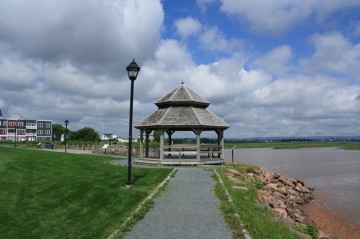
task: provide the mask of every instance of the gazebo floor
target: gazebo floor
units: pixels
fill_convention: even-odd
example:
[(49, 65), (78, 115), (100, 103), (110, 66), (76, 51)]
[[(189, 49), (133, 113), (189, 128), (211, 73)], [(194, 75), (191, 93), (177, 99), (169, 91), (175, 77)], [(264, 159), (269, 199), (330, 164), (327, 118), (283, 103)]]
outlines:
[(215, 165), (224, 164), (224, 159), (218, 158), (214, 158), (204, 157), (200, 159), (200, 161), (199, 162), (196, 158), (190, 157), (184, 157), (180, 159), (179, 158), (179, 157), (168, 156), (162, 161), (158, 158), (140, 158), (133, 161), (137, 164), (156, 165), (163, 165), (176, 166), (185, 165), (189, 166), (204, 165)]

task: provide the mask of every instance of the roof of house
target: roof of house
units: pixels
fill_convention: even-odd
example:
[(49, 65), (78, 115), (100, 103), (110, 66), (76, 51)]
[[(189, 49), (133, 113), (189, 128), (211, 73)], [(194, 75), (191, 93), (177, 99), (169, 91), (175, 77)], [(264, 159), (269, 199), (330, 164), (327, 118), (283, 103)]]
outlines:
[(210, 103), (202, 97), (186, 86), (183, 83), (171, 91), (155, 103), (159, 108), (135, 125), (135, 128), (142, 129), (140, 128), (153, 129), (163, 129), (186, 130), (196, 128), (200, 128), (204, 130), (226, 129), (230, 126), (225, 122), (207, 109)]

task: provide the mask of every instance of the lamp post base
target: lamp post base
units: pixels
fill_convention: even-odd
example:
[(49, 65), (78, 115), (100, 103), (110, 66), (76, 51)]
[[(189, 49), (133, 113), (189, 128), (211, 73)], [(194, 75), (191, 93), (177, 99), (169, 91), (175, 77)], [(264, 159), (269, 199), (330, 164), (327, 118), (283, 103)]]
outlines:
[(130, 185), (129, 182), (125, 182), (125, 188), (131, 188), (133, 186), (130, 182)]

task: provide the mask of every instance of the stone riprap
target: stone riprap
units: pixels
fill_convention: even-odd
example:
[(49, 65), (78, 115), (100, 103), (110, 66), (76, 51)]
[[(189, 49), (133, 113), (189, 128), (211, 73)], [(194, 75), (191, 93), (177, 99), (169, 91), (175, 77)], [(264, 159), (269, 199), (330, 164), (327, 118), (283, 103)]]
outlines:
[[(307, 222), (307, 216), (305, 213), (303, 208), (304, 204), (309, 203), (313, 198), (314, 192), (314, 188), (308, 187), (305, 186), (303, 181), (298, 179), (284, 177), (278, 173), (269, 172), (257, 167), (253, 167), (249, 173), (241, 173), (233, 168), (228, 168), (227, 176), (230, 180), (239, 184), (243, 183), (244, 181), (261, 182), (260, 189), (257, 189), (259, 206), (267, 207), (271, 209), (276, 217), (286, 222), (294, 223), (295, 222), (303, 224)], [(320, 238), (324, 239), (329, 238), (333, 238), (335, 237), (320, 231)], [(234, 186), (233, 189), (246, 190), (248, 189), (242, 186)], [(307, 235), (302, 234), (301, 238), (307, 238)]]

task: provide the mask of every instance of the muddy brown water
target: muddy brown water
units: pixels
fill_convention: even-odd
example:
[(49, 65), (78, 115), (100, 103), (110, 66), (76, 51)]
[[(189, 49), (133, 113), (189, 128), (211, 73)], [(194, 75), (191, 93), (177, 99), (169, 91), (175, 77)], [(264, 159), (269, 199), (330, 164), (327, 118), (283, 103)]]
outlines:
[[(322, 206), (326, 209), (332, 209), (345, 215), (353, 225), (360, 228), (360, 150), (345, 150), (334, 148), (288, 149), (277, 149), (264, 148), (260, 149), (234, 149), (234, 162), (243, 162), (258, 166), (266, 170), (273, 172), (277, 172), (285, 176), (296, 178), (303, 180), (307, 186), (314, 187), (316, 192), (327, 199)], [(225, 152), (225, 162), (232, 162), (232, 152), (228, 148)]]

